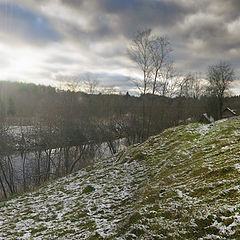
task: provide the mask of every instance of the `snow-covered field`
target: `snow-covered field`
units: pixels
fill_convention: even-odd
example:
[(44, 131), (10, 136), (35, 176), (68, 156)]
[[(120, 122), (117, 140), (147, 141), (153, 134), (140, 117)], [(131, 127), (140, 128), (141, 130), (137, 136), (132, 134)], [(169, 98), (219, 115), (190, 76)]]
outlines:
[(227, 121), (225, 122), (217, 122), (210, 125), (192, 124), (169, 129), (158, 136), (152, 137), (145, 143), (133, 146), (113, 157), (98, 162), (93, 166), (48, 184), (35, 191), (1, 203), (0, 210), (0, 239), (140, 239), (240, 239), (240, 175), (239, 171), (240, 159), (239, 143), (240, 139), (240, 121)]
[(141, 182), (145, 179), (147, 172), (141, 164), (135, 161), (129, 163), (121, 164), (115, 159), (111, 159), (97, 164), (94, 171), (81, 171), (76, 174), (61, 179), (52, 183), (36, 192), (30, 193), (12, 200), (5, 202), (0, 209), (0, 239), (14, 239), (15, 236), (21, 239), (30, 239), (30, 235), (34, 239), (59, 239), (62, 235), (63, 239), (86, 239), (91, 236), (96, 235), (107, 237), (116, 234), (117, 230), (118, 224), (128, 217), (134, 211), (132, 203), (134, 196), (135, 189), (138, 189)]

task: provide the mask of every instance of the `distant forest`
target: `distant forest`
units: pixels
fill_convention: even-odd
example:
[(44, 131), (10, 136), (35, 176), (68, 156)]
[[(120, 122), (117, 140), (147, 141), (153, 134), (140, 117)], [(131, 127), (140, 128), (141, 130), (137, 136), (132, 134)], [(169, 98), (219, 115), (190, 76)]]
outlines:
[[(203, 113), (207, 113), (217, 119), (219, 118), (216, 101), (213, 97), (201, 95), (197, 96), (180, 96), (172, 98), (158, 95), (146, 94), (139, 97), (127, 94), (89, 94), (82, 92), (78, 92), (67, 90), (60, 90), (50, 86), (38, 85), (27, 83), (0, 81), (0, 112), (2, 120), (6, 120), (13, 125), (30, 125), (37, 121), (49, 121), (50, 117), (57, 125), (57, 120), (65, 115), (69, 119), (76, 120), (101, 121), (105, 120), (109, 122), (123, 120), (132, 127), (131, 122), (136, 129), (141, 122), (143, 97), (145, 99), (146, 109), (146, 115), (152, 114), (151, 126), (149, 131), (149, 135), (158, 133), (168, 127), (178, 125), (179, 121), (181, 122), (190, 118), (194, 121), (199, 121)], [(240, 113), (240, 96), (224, 97), (224, 108), (229, 107)]]

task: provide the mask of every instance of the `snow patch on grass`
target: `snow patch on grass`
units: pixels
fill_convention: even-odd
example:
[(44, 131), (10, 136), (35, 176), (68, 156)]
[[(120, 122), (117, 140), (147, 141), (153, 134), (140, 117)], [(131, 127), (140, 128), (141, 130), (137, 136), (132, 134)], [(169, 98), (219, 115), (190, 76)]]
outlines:
[(220, 121), (210, 125), (192, 124), (169, 129), (158, 136), (152, 137), (144, 143), (133, 146), (112, 158), (99, 161), (92, 167), (60, 179), (42, 187), (37, 191), (25, 194), (0, 204), (0, 239), (122, 239), (240, 239), (240, 201), (239, 183), (240, 179), (239, 144), (239, 137), (238, 130), (240, 126), (240, 121)]

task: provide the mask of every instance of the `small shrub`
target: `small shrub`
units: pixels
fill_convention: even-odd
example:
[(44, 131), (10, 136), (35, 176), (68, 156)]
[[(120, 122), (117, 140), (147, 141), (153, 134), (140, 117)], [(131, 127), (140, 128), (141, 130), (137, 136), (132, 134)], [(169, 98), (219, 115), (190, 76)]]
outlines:
[(82, 193), (86, 193), (85, 194), (95, 191), (95, 188), (91, 185), (87, 185), (83, 191)]

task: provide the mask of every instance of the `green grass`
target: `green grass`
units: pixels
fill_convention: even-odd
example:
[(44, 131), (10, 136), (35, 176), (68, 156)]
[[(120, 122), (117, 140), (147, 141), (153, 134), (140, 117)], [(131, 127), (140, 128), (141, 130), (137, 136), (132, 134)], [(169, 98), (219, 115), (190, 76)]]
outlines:
[(240, 153), (239, 149), (240, 137), (240, 121), (227, 121), (225, 122), (217, 122), (211, 125), (193, 124), (168, 129), (158, 136), (152, 137), (146, 142), (132, 146), (126, 151), (120, 153), (114, 157), (100, 161), (83, 171), (49, 183), (35, 191), (27, 193), (2, 203), (0, 209), (0, 228), (4, 230), (0, 232), (0, 239), (13, 239), (29, 232), (32, 239), (117, 239), (240, 239), (239, 221), (240, 203), (240, 168)]

